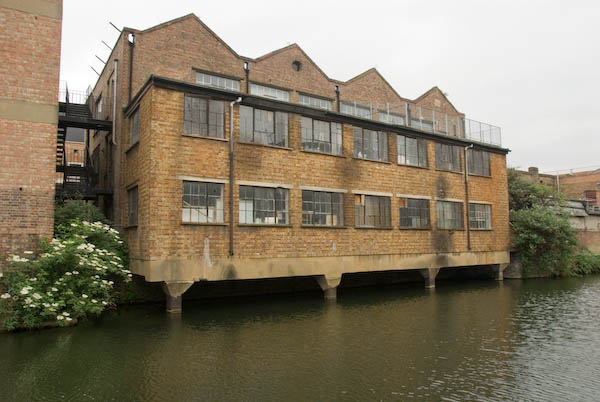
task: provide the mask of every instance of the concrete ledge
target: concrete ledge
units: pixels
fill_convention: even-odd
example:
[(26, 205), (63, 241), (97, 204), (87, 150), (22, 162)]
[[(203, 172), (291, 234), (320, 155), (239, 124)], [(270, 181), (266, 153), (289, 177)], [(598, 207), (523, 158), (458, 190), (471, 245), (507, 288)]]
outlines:
[(23, 121), (37, 123), (57, 125), (58, 121), (58, 100), (56, 104), (48, 104), (38, 103), (22, 100), (18, 100), (0, 99), (0, 120), (8, 120)]
[(62, 2), (58, 1), (52, 2), (36, 0), (2, 0), (0, 7), (11, 9), (32, 14), (62, 20)]
[(207, 280), (212, 281), (255, 279), (324, 275), (333, 278), (339, 278), (345, 273), (405, 270), (488, 265), (497, 264), (508, 264), (510, 260), (509, 251), (490, 251), (484, 252), (433, 253), (429, 254), (403, 254), (356, 256), (315, 257), (265, 258), (235, 258), (222, 257), (212, 259), (208, 256), (201, 255), (188, 259), (132, 260), (130, 266), (133, 273), (142, 276), (149, 282), (171, 282)]

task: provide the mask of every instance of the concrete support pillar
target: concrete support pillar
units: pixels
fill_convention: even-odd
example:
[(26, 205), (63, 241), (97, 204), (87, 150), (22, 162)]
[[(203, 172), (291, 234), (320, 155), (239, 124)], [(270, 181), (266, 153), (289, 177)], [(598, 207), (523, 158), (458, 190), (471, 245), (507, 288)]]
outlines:
[(420, 269), (419, 271), (425, 280), (425, 288), (435, 288), (435, 280), (439, 272), (440, 268), (427, 268), (425, 269)]
[(327, 300), (336, 300), (337, 294), (337, 287), (341, 281), (341, 276), (335, 277), (324, 275), (315, 276), (317, 281), (324, 293), (324, 298)]
[(195, 282), (189, 281), (171, 281), (167, 282), (163, 282), (162, 285), (163, 290), (166, 296), (166, 311), (172, 313), (177, 313), (181, 312), (182, 308), (182, 296), (191, 286)]
[(503, 273), (506, 268), (509, 264), (503, 263), (505, 264), (496, 264), (492, 265), (492, 271), (494, 279), (498, 281), (503, 281)]

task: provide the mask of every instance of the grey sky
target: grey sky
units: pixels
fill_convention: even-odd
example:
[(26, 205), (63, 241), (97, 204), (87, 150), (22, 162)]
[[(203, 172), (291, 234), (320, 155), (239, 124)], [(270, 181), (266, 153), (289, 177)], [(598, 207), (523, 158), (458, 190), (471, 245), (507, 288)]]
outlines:
[(600, 165), (600, 102), (595, 98), (600, 91), (599, 67), (600, 53), (598, 26), (600, 19), (600, 1), (476, 1), (413, 0), (401, 1), (255, 1), (144, 1), (138, 0), (93, 2), (89, 1), (64, 0), (61, 79), (68, 82), (69, 88), (85, 90), (97, 77), (90, 65), (100, 71), (103, 65), (93, 55), (106, 59), (110, 51), (100, 41), (113, 45), (119, 33), (107, 23), (141, 29), (193, 12), (240, 55), (255, 57), (295, 42), (299, 44), (329, 77), (345, 81), (374, 66), (403, 97), (414, 98), (436, 85), (446, 92), (453, 104), (469, 118), (501, 126), (503, 146), (511, 149), (508, 160), (509, 166), (524, 168), (537, 165), (543, 171)]

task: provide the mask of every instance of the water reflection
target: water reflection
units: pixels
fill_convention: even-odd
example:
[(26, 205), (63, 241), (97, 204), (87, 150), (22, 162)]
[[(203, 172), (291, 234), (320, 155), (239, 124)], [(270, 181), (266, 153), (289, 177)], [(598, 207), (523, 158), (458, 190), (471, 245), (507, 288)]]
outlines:
[(600, 277), (569, 280), (485, 282), (442, 282), (433, 293), (417, 286), (348, 290), (341, 293), (337, 303), (325, 303), (316, 295), (253, 298), (187, 303), (183, 315), (165, 316), (160, 305), (138, 306), (122, 309), (75, 328), (5, 335), (0, 335), (0, 388), (3, 401), (99, 400), (132, 401), (315, 401), (485, 400), (594, 400), (595, 390), (600, 389), (600, 325), (597, 319), (600, 308)]

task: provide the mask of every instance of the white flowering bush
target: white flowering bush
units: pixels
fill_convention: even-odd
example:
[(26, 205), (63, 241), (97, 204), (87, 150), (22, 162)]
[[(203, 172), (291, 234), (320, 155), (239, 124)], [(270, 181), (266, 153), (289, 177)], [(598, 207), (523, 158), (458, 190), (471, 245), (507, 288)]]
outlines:
[(127, 268), (127, 247), (116, 230), (101, 222), (75, 221), (57, 228), (58, 237), (50, 241), (43, 241), (40, 248), (40, 253), (35, 259), (32, 252), (24, 252), (24, 256), (10, 255), (4, 264), (4, 272), (0, 278), (0, 287), (6, 288), (6, 292), (0, 294), (0, 311), (8, 316), (4, 324), (7, 329), (38, 327), (49, 321), (55, 321), (61, 325), (68, 325), (72, 320), (100, 314), (104, 310), (115, 305), (123, 283), (130, 283), (132, 275)]

